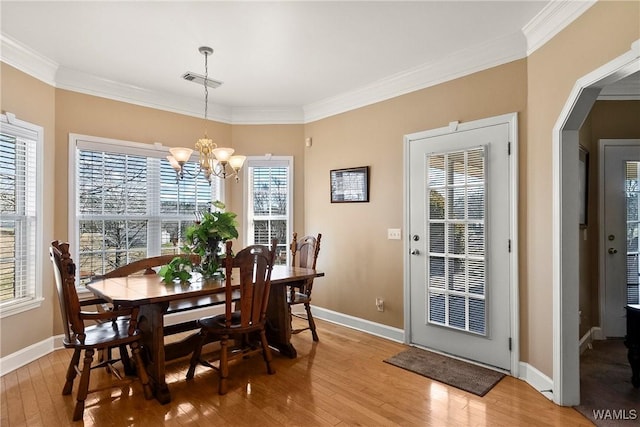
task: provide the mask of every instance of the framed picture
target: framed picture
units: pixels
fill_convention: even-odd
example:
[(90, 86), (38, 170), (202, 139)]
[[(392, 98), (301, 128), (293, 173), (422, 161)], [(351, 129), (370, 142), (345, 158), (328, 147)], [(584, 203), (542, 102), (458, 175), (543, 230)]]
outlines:
[(330, 170), (330, 179), (331, 203), (364, 202), (369, 202), (369, 166), (352, 168)]
[(588, 198), (588, 184), (589, 162), (589, 154), (587, 150), (581, 146), (579, 148), (579, 217), (579, 223), (582, 228), (587, 227)]

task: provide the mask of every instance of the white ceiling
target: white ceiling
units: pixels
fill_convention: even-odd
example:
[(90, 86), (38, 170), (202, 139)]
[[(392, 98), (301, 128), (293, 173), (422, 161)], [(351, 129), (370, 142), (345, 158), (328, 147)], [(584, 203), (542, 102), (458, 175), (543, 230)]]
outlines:
[(230, 122), (305, 122), (391, 97), (525, 56), (589, 7), (593, 2), (547, 1), (385, 1), (371, 2), (357, 1), (219, 2), (215, 1), (43, 2), (2, 0), (0, 4), (2, 47), (2, 60), (59, 87), (195, 115), (203, 115), (204, 92), (202, 87), (180, 78), (186, 70), (204, 75), (204, 57), (198, 51), (199, 46), (211, 46), (215, 52), (209, 59), (209, 76), (223, 82), (223, 86), (210, 91), (210, 117)]

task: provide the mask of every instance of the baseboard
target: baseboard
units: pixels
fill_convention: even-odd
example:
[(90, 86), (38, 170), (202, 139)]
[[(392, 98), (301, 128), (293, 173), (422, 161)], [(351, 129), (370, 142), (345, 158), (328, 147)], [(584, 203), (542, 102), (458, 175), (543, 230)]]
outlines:
[(312, 305), (312, 313), (315, 318), (320, 319), (343, 326), (364, 332), (394, 341), (404, 343), (405, 341), (404, 330), (377, 323), (319, 307)]
[(599, 340), (603, 339), (601, 327), (592, 327), (580, 340), (580, 345), (579, 350), (581, 355), (587, 348), (592, 348), (592, 342), (595, 340)]
[(539, 392), (550, 400), (553, 398), (553, 380), (531, 365), (525, 362), (519, 362), (519, 379), (520, 379), (526, 382)]
[(55, 337), (50, 337), (11, 354), (0, 359), (0, 376), (3, 376), (42, 357), (47, 355), (55, 349)]

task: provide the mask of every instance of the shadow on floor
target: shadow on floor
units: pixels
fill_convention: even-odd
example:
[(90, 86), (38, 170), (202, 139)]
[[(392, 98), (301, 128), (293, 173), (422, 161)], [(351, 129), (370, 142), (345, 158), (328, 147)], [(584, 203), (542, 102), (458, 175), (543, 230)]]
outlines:
[(593, 349), (588, 349), (580, 356), (580, 382), (581, 404), (575, 408), (598, 426), (623, 426), (640, 425), (640, 390), (633, 387), (631, 383), (631, 370), (627, 357), (627, 350), (621, 338), (601, 341), (593, 341)]

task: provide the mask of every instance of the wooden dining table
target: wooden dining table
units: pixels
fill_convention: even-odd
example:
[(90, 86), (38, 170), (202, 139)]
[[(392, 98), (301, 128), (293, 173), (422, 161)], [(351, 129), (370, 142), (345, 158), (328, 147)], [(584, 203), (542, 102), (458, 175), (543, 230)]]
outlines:
[[(165, 326), (165, 315), (224, 304), (225, 280), (202, 280), (196, 277), (186, 284), (174, 283), (166, 284), (158, 275), (152, 274), (94, 280), (85, 286), (96, 295), (117, 306), (139, 306), (138, 327), (141, 331), (147, 371), (149, 375), (156, 399), (163, 404), (171, 402), (171, 395), (165, 379), (165, 362), (189, 354), (195, 342), (195, 334), (181, 341), (165, 345), (164, 337), (168, 334), (197, 328), (196, 319), (177, 325)], [(288, 286), (294, 286), (312, 278), (321, 277), (325, 274), (312, 269), (275, 265), (272, 270), (270, 295), (267, 312), (267, 337), (270, 345), (284, 355), (293, 359), (298, 355), (290, 341), (291, 335), (291, 325), (286, 290)]]

